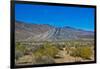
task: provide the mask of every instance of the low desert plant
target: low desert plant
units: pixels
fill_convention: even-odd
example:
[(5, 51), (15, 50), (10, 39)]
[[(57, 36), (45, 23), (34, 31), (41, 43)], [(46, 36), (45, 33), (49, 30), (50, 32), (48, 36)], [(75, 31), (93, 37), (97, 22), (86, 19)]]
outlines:
[(44, 56), (36, 58), (35, 59), (35, 63), (32, 64), (50, 64), (55, 63), (54, 59), (52, 57), (48, 56)]
[(92, 55), (92, 49), (90, 47), (86, 46), (81, 46), (83, 47), (78, 47), (73, 50), (71, 54), (71, 56), (78, 57), (82, 57), (84, 59), (90, 59), (90, 58)]
[(38, 57), (44, 56), (46, 56), (44, 55), (53, 57), (58, 53), (59, 49), (57, 47), (50, 45), (52, 44), (46, 43), (43, 45), (44, 46), (40, 48), (34, 52), (32, 53)]
[(80, 54), (81, 52), (80, 56), (85, 59), (90, 59), (90, 58), (92, 55), (92, 51), (90, 47), (83, 47), (81, 48), (80, 49)]

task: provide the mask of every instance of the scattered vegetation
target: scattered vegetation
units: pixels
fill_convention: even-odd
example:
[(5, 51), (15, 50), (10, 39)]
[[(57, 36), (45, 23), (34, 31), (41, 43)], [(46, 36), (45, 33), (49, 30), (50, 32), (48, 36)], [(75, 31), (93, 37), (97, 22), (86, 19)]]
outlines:
[(59, 51), (59, 49), (58, 48), (54, 46), (49, 43), (44, 43), (43, 47), (40, 48), (34, 52), (33, 53), (36, 57), (47, 56), (54, 57)]
[(90, 59), (90, 58), (92, 55), (93, 54), (92, 51), (91, 47), (85, 46), (81, 46), (83, 47), (77, 47), (72, 51), (71, 56), (78, 57), (80, 57), (84, 59)]
[[(55, 60), (56, 59), (58, 58), (55, 58), (57, 54), (58, 56), (59, 58), (60, 54), (59, 56), (58, 54), (64, 50), (66, 53), (66, 55), (69, 55), (74, 58), (79, 57), (83, 59), (84, 60), (91, 60), (91, 56), (93, 55), (93, 49), (94, 47), (92, 42), (86, 41), (65, 41), (63, 42), (57, 42), (59, 43), (55, 42), (42, 42), (42, 44), (40, 43), (41, 44), (40, 46), (38, 42), (28, 43), (24, 42), (26, 43), (20, 42), (16, 42), (15, 53), (15, 59), (16, 61), (21, 63), (22, 61), (22, 64), (27, 61), (26, 58), (26, 57), (28, 58), (30, 57), (32, 61), (31, 63), (34, 64), (45, 64), (56, 63)], [(61, 58), (63, 59), (63, 57), (64, 56), (60, 57)]]
[(18, 42), (17, 44), (16, 42), (15, 53), (15, 58), (16, 60), (20, 58), (20, 57), (24, 55), (26, 48), (26, 47), (22, 45), (22, 44)]

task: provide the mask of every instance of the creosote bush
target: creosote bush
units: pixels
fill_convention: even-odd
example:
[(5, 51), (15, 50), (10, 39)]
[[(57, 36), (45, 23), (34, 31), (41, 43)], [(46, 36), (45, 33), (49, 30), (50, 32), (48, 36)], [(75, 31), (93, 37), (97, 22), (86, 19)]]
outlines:
[(92, 49), (90, 47), (86, 46), (81, 46), (83, 47), (78, 47), (73, 50), (71, 54), (71, 56), (78, 57), (82, 57), (84, 59), (90, 59), (90, 58), (92, 55)]
[(37, 61), (33, 64), (46, 64), (55, 63), (54, 58), (57, 53), (58, 53), (59, 49), (51, 44), (49, 43), (45, 43), (44, 42), (43, 47), (41, 47), (34, 52), (33, 51), (33, 56), (35, 56), (35, 61)]
[(22, 56), (23, 56), (26, 51), (26, 47), (22, 45), (22, 44), (18, 42), (17, 44), (16, 42), (15, 51), (15, 58), (17, 59)]
[(37, 57), (48, 56), (53, 57), (58, 53), (59, 49), (51, 44), (49, 43), (44, 43), (43, 47), (40, 48), (34, 52), (32, 53)]
[(90, 58), (92, 55), (92, 51), (90, 47), (82, 47), (80, 50), (80, 54), (81, 52), (80, 56), (85, 59), (90, 59)]

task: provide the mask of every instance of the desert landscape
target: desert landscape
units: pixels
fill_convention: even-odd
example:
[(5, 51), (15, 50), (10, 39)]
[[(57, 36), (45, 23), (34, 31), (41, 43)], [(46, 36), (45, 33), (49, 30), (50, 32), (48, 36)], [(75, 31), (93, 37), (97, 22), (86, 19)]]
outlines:
[(94, 61), (94, 32), (92, 31), (87, 31), (80, 29), (73, 28), (68, 26), (62, 27), (57, 27), (47, 24), (28, 24), (20, 21), (16, 21), (15, 24), (15, 55), (15, 64), (18, 65), (28, 65), (45, 64), (62, 63), (80, 62)]
[(26, 4), (15, 4), (15, 18), (14, 22), (15, 28), (15, 64), (16, 66), (27, 65), (39, 65), (52, 64), (71, 63), (80, 63), (95, 61), (95, 23), (94, 25), (95, 19), (95, 9), (91, 7), (86, 7), (68, 6), (49, 5), (37, 4), (28, 4), (24, 3)]

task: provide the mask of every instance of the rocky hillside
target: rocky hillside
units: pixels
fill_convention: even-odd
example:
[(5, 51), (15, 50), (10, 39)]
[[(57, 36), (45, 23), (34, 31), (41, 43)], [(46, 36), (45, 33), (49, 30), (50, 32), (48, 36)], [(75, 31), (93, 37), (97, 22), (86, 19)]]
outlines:
[(71, 40), (86, 39), (93, 39), (94, 37), (94, 32), (90, 31), (80, 30), (82, 29), (77, 29), (70, 27), (67, 26), (63, 27), (56, 27), (46, 24), (33, 24), (25, 23), (18, 21), (16, 21), (15, 24), (15, 37), (16, 41), (56, 41), (67, 40)]

